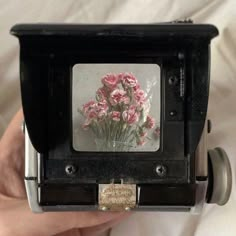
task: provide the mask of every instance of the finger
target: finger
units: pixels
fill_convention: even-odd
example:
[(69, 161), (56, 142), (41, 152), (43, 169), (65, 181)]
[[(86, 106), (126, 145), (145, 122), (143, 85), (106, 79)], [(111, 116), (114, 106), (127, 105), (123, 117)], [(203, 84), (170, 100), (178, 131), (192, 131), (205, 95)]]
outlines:
[(123, 220), (131, 215), (131, 213), (125, 213), (121, 215), (117, 217), (117, 218), (107, 222), (99, 225), (97, 226), (87, 228), (83, 228), (80, 230), (81, 234), (81, 236), (97, 236), (105, 232), (109, 232), (111, 229), (113, 227), (119, 223)]
[[(23, 144), (24, 140), (24, 135), (22, 131), (21, 132), (21, 127), (23, 120), (23, 114), (22, 109), (20, 109), (11, 121), (8, 127), (3, 135), (1, 140), (0, 145), (9, 145), (13, 146), (12, 144), (16, 144), (14, 146), (13, 148), (16, 148), (16, 146), (18, 147)], [(20, 141), (20, 143), (16, 143)]]
[(125, 213), (120, 215), (115, 219), (111, 220), (102, 224), (95, 226), (83, 228), (78, 228), (69, 230), (56, 235), (54, 236), (98, 236), (106, 232), (108, 234), (112, 227), (119, 223), (119, 222), (123, 220), (131, 214), (129, 213)]
[(4, 161), (5, 166), (6, 165), (13, 166), (22, 174), (23, 177), (24, 161), (23, 163), (24, 155), (24, 137), (23, 133), (20, 128), (22, 123), (23, 118), (23, 114), (21, 109), (15, 116), (10, 123), (2, 138), (0, 142), (0, 161)]
[(75, 229), (71, 229), (67, 231), (65, 231), (61, 233), (54, 235), (52, 236), (82, 236), (81, 233), (80, 229), (78, 228), (73, 228)]
[(2, 138), (0, 142), (0, 172), (3, 177), (0, 181), (0, 192), (8, 196), (17, 197), (21, 198), (26, 196), (25, 191), (23, 179), (24, 177), (24, 137), (22, 131), (21, 133), (20, 124), (22, 123), (23, 117), (22, 111), (19, 111), (13, 119), (7, 129)]
[[(4, 201), (0, 199), (0, 229), (4, 229), (6, 231), (5, 235), (25, 235), (36, 235), (44, 236), (53, 235), (75, 228), (82, 228), (96, 226), (102, 224), (120, 217), (124, 213), (114, 213), (92, 212), (51, 212), (40, 214), (35, 214), (30, 211), (26, 200), (14, 200)], [(14, 224), (11, 223), (14, 222)], [(8, 226), (11, 225), (11, 227)]]

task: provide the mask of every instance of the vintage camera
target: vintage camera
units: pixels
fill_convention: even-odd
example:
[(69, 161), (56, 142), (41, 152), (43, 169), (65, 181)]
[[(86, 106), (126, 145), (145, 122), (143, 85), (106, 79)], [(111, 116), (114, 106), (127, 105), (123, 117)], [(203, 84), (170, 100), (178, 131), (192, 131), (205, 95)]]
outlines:
[(207, 117), (209, 82), (210, 40), (218, 34), (217, 28), (212, 25), (194, 24), (188, 20), (169, 23), (142, 25), (93, 25), (59, 24), (21, 24), (13, 26), (11, 33), (19, 38), (20, 46), (20, 75), (22, 102), (25, 120), (25, 182), (29, 204), (33, 212), (52, 211), (108, 210), (112, 211), (133, 210), (154, 210), (199, 212), (204, 203), (214, 203), (222, 205), (228, 201), (231, 191), (232, 179), (229, 161), (223, 148), (207, 149), (207, 135), (211, 129), (211, 124)]

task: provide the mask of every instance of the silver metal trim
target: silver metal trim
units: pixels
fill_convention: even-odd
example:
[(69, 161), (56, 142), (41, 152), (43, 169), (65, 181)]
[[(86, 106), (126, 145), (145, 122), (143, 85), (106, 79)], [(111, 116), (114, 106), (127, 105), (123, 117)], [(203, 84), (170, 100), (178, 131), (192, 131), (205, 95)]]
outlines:
[(196, 185), (197, 183), (196, 190), (196, 201), (195, 206), (191, 208), (190, 212), (194, 215), (199, 214), (201, 213), (205, 203), (206, 203), (206, 196), (208, 185), (208, 159), (207, 146), (208, 124), (208, 120), (206, 119), (201, 137), (197, 148), (195, 154), (195, 176), (198, 177), (204, 177), (205, 180), (199, 181), (196, 180)]
[(38, 196), (38, 154), (32, 145), (28, 133), (26, 126), (25, 129), (25, 184), (27, 196), (30, 208), (31, 208), (32, 212), (36, 213), (40, 213), (43, 212), (42, 208), (40, 205), (39, 207)]
[(32, 211), (32, 212), (36, 213), (40, 213), (44, 211), (42, 209), (40, 205), (39, 207), (38, 200), (38, 193), (37, 184), (35, 180), (25, 180), (25, 184), (27, 196), (29, 205)]
[(37, 178), (37, 154), (34, 148), (31, 143), (26, 126), (25, 129), (25, 177), (28, 178)]
[(195, 206), (191, 208), (190, 213), (194, 215), (197, 215), (201, 213), (204, 206), (206, 202), (206, 196), (208, 185), (208, 180), (204, 181), (196, 181), (197, 186), (196, 187), (196, 201)]
[(197, 148), (195, 154), (195, 166), (196, 176), (200, 177), (207, 177), (208, 175), (208, 166), (207, 141), (208, 130), (207, 125), (207, 119), (206, 119), (203, 131)]
[(37, 180), (39, 185), (41, 182), (40, 170), (41, 168), (41, 160), (40, 155), (41, 154), (37, 153)]

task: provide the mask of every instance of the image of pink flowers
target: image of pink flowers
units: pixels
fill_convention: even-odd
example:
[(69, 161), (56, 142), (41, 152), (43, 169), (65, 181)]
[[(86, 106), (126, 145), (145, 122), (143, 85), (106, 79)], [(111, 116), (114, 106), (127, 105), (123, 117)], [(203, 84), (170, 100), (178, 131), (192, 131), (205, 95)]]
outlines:
[(94, 136), (94, 140), (97, 145), (99, 151), (128, 151), (132, 148), (138, 146), (143, 146), (151, 139), (148, 135), (155, 126), (155, 119), (150, 115), (145, 107), (147, 107), (148, 100), (145, 92), (141, 87), (137, 79), (134, 74), (126, 72), (121, 73), (111, 73), (104, 75), (101, 79), (102, 87), (98, 88), (95, 95), (95, 99), (85, 103), (79, 111), (84, 118), (84, 122), (82, 126), (84, 130), (91, 130)]

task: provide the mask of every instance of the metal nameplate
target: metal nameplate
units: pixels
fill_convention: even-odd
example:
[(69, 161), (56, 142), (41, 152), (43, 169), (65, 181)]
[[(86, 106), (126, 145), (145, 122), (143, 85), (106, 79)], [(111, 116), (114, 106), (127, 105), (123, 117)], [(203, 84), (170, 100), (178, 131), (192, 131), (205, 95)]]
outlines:
[(130, 210), (136, 206), (136, 185), (134, 184), (100, 184), (99, 187), (99, 209), (102, 210), (120, 211), (125, 210)]

